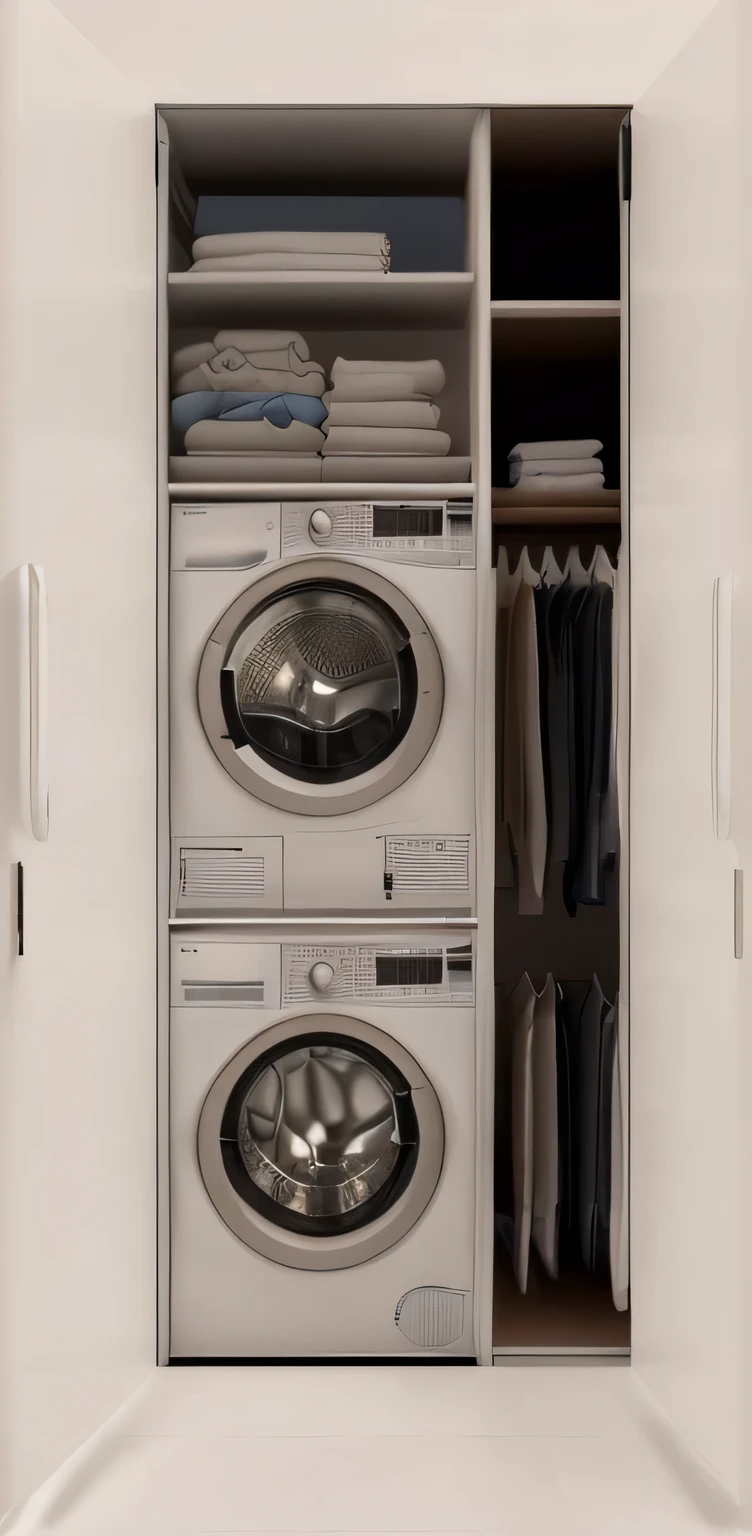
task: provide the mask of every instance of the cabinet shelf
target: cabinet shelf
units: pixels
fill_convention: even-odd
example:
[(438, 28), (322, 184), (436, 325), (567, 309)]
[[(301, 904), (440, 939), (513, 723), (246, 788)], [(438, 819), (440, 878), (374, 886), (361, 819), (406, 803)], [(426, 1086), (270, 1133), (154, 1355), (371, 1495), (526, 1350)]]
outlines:
[(263, 312), (265, 323), (298, 323), (319, 326), (346, 323), (368, 327), (369, 323), (408, 322), (412, 329), (439, 324), (448, 327), (461, 324), (466, 316), (475, 277), (469, 272), (436, 273), (280, 272), (185, 272), (170, 273), (168, 280), (168, 295), (172, 324), (218, 324), (238, 318), (247, 322), (248, 313)]
[(616, 318), (620, 315), (620, 299), (591, 300), (517, 299), (491, 299), (491, 320), (538, 319), (546, 320), (569, 319), (579, 320), (591, 318), (595, 319)]
[(510, 489), (494, 489), (492, 495), (492, 520), (495, 525), (519, 527), (526, 524), (551, 526), (580, 524), (585, 525), (613, 523), (618, 524), (620, 520), (621, 494), (619, 490), (603, 490), (584, 494), (550, 493), (544, 497), (534, 491), (520, 491), (517, 487)]
[(472, 498), (476, 490), (473, 482), (465, 481), (456, 483), (434, 483), (279, 482), (170, 482), (168, 488), (171, 501), (229, 501), (280, 500), (293, 501), (316, 500), (380, 501), (425, 499), (434, 500), (451, 500)]

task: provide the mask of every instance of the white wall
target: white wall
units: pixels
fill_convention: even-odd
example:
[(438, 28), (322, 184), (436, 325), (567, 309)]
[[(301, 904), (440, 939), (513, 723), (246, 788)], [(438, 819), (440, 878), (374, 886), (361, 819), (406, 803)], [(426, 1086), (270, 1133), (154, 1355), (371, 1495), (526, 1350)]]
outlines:
[[(3, 1468), (2, 1506), (21, 1500), (108, 1416), (149, 1370), (154, 1358), (154, 670), (154, 124), (116, 71), (44, 0), (6, 0), (3, 18), (1, 185), (3, 434), (0, 456), (0, 720), (0, 1062)], [(51, 830), (48, 845), (37, 844), (20, 828), (12, 770), (17, 748), (13, 695), (17, 670), (7, 572), (28, 559), (43, 564), (49, 585)], [(20, 857), (26, 871), (26, 957), (12, 956), (11, 863)]]
[(124, 0), (54, 0), (60, 10), (124, 72), (143, 83), (154, 102), (317, 103), (632, 103), (714, 5), (714, 0), (493, 0), (331, 0), (318, 6), (306, 0), (287, 0), (281, 30), (279, 6), (252, 0)]
[[(20, 1499), (96, 1428), (149, 1369), (153, 1356), (154, 843), (153, 102), (519, 102), (630, 103), (644, 89), (713, 6), (712, 0), (366, 0), (288, 0), (284, 7), (247, 0), (46, 0), (5, 0), (2, 17), (0, 212), (5, 413), (0, 415), (0, 578), (22, 559), (42, 562), (49, 578), (52, 649), (51, 842), (41, 848), (18, 830), (12, 787), (10, 615), (0, 586), (0, 640), (7, 663), (0, 671), (0, 1074), (0, 1360), (3, 1414), (0, 1507)], [(27, 956), (12, 959), (10, 864), (22, 855), (27, 871)]]

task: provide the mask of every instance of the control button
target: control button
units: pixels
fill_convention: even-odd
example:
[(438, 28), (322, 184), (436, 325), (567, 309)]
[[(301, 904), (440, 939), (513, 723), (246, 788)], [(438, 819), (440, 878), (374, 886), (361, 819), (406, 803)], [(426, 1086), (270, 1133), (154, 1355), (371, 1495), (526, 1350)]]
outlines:
[(318, 508), (313, 511), (310, 519), (309, 526), (310, 532), (316, 535), (320, 538), (328, 538), (331, 534), (333, 525), (331, 516), (322, 508)]
[(334, 975), (334, 968), (328, 963), (323, 961), (319, 961), (312, 966), (309, 972), (309, 979), (313, 988), (317, 991), (322, 992), (326, 990), (330, 985)]

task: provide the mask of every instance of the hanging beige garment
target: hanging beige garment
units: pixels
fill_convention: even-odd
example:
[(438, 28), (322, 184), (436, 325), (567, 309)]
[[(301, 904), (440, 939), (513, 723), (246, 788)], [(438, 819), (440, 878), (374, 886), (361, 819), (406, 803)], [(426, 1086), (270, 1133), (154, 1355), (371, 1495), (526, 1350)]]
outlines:
[(520, 583), (510, 611), (506, 663), (506, 685), (504, 715), (504, 778), (503, 797), (504, 811), (517, 864), (520, 915), (537, 915), (542, 912), (547, 843), (547, 822), (539, 708), (539, 680), (535, 605), (532, 585), (524, 578)]

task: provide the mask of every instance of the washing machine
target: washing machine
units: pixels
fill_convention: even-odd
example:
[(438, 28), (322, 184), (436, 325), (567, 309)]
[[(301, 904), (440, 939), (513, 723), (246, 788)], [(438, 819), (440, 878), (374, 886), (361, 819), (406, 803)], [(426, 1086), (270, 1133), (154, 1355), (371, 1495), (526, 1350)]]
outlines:
[(335, 935), (191, 937), (186, 930), (172, 937), (170, 1173), (171, 1223), (171, 1356), (174, 1360), (456, 1356), (473, 1358), (475, 1064), (473, 939), (470, 931), (447, 931), (410, 938), (366, 932), (354, 939)]
[(473, 508), (472, 501), (402, 503), (243, 503), (174, 505), (171, 512), (170, 663), (171, 900), (173, 917), (246, 916), (259, 912), (384, 915), (398, 909), (463, 916), (474, 909), (474, 746), (475, 598)]

